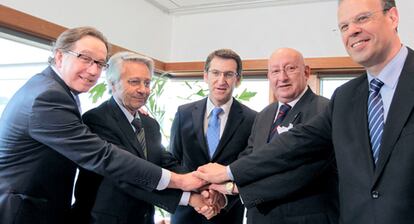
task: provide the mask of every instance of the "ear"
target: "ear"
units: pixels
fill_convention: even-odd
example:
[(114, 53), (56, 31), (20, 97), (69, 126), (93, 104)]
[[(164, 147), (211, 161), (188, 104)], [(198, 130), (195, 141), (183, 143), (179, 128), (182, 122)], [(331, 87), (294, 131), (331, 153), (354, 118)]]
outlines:
[(240, 86), (242, 77), (243, 76), (239, 75), (236, 77), (236, 82), (235, 86), (238, 87)]
[(393, 8), (389, 9), (387, 13), (388, 17), (390, 20), (395, 31), (396, 30), (398, 29), (399, 19), (399, 15), (398, 11), (396, 7), (391, 7)]
[(309, 66), (307, 65), (305, 65), (304, 70), (305, 76), (307, 81), (309, 79), (311, 71)]
[(204, 81), (207, 83), (208, 83), (208, 72), (204, 71), (203, 76)]
[(62, 51), (58, 50), (57, 50), (54, 56), (54, 59), (56, 68), (60, 68), (62, 63), (63, 58), (63, 54)]

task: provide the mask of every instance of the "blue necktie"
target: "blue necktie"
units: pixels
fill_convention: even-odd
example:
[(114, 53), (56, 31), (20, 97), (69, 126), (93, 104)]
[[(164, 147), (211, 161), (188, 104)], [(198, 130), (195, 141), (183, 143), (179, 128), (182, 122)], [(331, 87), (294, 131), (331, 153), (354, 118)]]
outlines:
[(216, 150), (220, 137), (220, 123), (219, 114), (224, 110), (221, 108), (217, 107), (212, 110), (208, 124), (207, 132), (206, 136), (208, 145), (210, 158), (212, 158)]
[(377, 163), (378, 158), (380, 149), (383, 130), (384, 124), (384, 112), (382, 98), (380, 92), (381, 87), (385, 84), (383, 82), (376, 78), (370, 82), (369, 92), (368, 105), (368, 120), (370, 136), (371, 147), (373, 155), (374, 163)]
[(284, 104), (280, 106), (278, 114), (276, 118), (276, 119), (272, 125), (269, 134), (267, 143), (268, 142), (269, 142), (277, 132), (277, 128), (282, 122), (291, 108), (291, 106), (287, 104)]

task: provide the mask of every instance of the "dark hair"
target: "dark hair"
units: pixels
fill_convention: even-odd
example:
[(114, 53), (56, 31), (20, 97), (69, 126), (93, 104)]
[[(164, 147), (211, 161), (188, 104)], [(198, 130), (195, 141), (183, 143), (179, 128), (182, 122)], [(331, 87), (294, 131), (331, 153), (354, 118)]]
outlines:
[[(396, 5), (395, 0), (381, 0), (383, 8), (383, 10), (388, 10), (392, 8), (392, 7), (396, 7)], [(345, 0), (339, 0), (338, 2), (339, 4)]]
[[(69, 29), (60, 34), (53, 46), (52, 51), (52, 52), (54, 56), (58, 49), (59, 50), (66, 51), (71, 50), (71, 49), (77, 41), (81, 39), (86, 36), (90, 36), (95, 37), (100, 40), (105, 44), (107, 51), (109, 54), (110, 46), (110, 45), (106, 38), (101, 32), (96, 29), (92, 27), (78, 27), (76, 28)], [(49, 62), (50, 64), (54, 64), (55, 62), (53, 57), (49, 57)]]
[(218, 49), (208, 55), (208, 56), (205, 63), (204, 70), (206, 72), (208, 72), (210, 65), (211, 62), (214, 57), (217, 57), (225, 59), (234, 59), (237, 65), (237, 72), (238, 76), (241, 76), (242, 74), (242, 62), (240, 57), (237, 53), (230, 49)]

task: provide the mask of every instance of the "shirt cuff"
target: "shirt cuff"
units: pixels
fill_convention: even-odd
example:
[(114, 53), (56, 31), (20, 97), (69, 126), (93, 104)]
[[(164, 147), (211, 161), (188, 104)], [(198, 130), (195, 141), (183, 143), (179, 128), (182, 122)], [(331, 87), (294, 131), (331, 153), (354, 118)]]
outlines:
[(226, 167), (227, 174), (231, 181), (234, 181), (234, 177), (231, 170), (229, 165), (227, 166)]
[(228, 199), (226, 194), (221, 194), (224, 196), (225, 200), (225, 205), (222, 207), (225, 208), (228, 204)]
[(162, 169), (162, 173), (161, 178), (156, 188), (156, 190), (163, 190), (167, 188), (169, 183), (171, 179), (171, 173), (170, 171), (163, 168)]
[(189, 204), (190, 196), (191, 196), (191, 192), (183, 192), (183, 193), (179, 202), (179, 205), (186, 206)]

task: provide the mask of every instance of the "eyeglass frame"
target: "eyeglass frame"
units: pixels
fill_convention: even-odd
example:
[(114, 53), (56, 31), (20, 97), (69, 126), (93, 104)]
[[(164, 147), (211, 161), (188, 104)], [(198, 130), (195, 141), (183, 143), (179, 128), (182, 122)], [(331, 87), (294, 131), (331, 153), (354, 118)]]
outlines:
[(85, 54), (77, 52), (70, 50), (66, 50), (68, 51), (64, 51), (67, 53), (74, 56), (79, 59), (86, 64), (87, 64), (90, 66), (92, 66), (94, 62), (100, 70), (106, 70), (109, 66), (107, 63), (102, 61), (96, 60), (89, 56)]
[(233, 77), (237, 77), (240, 75), (236, 72), (230, 71), (221, 71), (214, 69), (210, 70), (208, 70), (207, 73), (211, 75), (215, 78), (219, 78), (221, 75), (222, 73), (224, 77), (226, 79), (232, 79)]
[[(384, 13), (388, 11), (392, 8), (385, 8), (383, 9), (369, 12), (365, 12), (357, 15), (348, 21), (348, 23), (346, 23), (338, 24), (338, 29), (341, 34), (345, 34), (349, 29), (349, 25), (352, 24), (354, 24), (360, 26), (372, 21), (373, 16), (377, 13), (380, 12)], [(346, 29), (343, 27), (346, 26)]]
[(135, 87), (139, 86), (142, 82), (144, 84), (145, 88), (150, 88), (151, 81), (149, 80), (143, 80), (135, 78), (127, 80), (127, 83), (131, 86)]
[[(280, 70), (277, 70), (277, 74), (275, 74), (275, 69), (271, 70), (269, 68), (269, 75), (276, 77), (284, 73), (288, 76), (293, 75), (299, 73), (299, 66), (297, 65), (291, 65), (289, 64), (285, 66), (281, 70), (280, 67), (279, 68)], [(291, 68), (290, 70), (288, 69)]]

